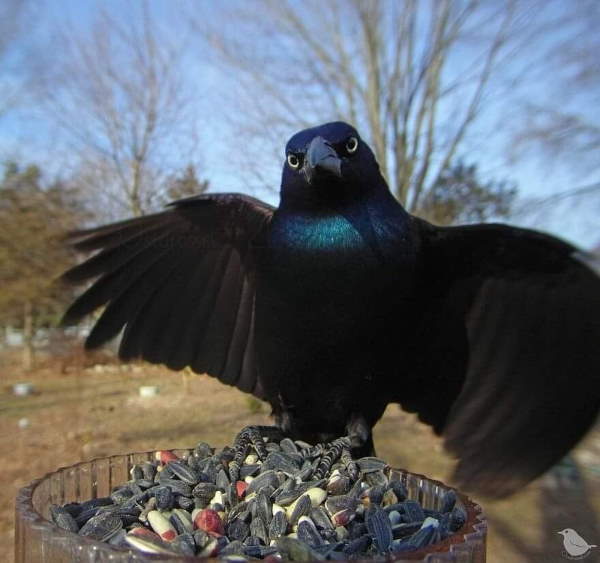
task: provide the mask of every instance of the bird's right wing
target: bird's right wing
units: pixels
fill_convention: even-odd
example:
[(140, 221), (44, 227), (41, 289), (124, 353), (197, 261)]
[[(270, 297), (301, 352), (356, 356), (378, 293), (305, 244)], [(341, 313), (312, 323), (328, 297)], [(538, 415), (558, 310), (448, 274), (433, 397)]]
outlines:
[(101, 227), (71, 233), (68, 238), (76, 250), (100, 252), (64, 274), (64, 281), (78, 283), (97, 278), (66, 312), (62, 322), (70, 325), (100, 307), (105, 308), (86, 341), (87, 349), (100, 346), (124, 329), (118, 356), (125, 360), (140, 358), (178, 370), (188, 366), (198, 373), (208, 373), (224, 382), (261, 397), (262, 391), (254, 360), (255, 251), (262, 245), (274, 208), (256, 199), (238, 194), (209, 194), (175, 202), (170, 210)]

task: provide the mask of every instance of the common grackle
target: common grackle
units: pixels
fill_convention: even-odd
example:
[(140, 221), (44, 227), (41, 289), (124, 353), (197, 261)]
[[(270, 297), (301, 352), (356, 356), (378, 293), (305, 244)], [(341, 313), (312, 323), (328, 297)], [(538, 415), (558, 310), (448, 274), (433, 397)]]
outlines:
[[(298, 132), (287, 144), (278, 209), (241, 194), (207, 194), (175, 202), (164, 212), (70, 234), (75, 249), (99, 252), (64, 275), (70, 283), (97, 279), (69, 308), (63, 321), (71, 324), (100, 307), (106, 307), (86, 341), (87, 348), (97, 347), (123, 331), (119, 353), (122, 359), (142, 358), (178, 371), (188, 365), (196, 372), (209, 374), (269, 402), (278, 428), (292, 438), (333, 443), (337, 453), (350, 445), (358, 456), (373, 451), (371, 430), (389, 403), (398, 403), (444, 435), (446, 448), (459, 458), (455, 479), (467, 489), (501, 497), (523, 486), (565, 455), (593, 423), (600, 407), (600, 278), (579, 259), (575, 247), (543, 233), (497, 224), (437, 227), (409, 214), (392, 196), (371, 150), (351, 125), (335, 122)], [(250, 429), (244, 435), (246, 442), (262, 430)], [(346, 442), (333, 439), (345, 435)]]

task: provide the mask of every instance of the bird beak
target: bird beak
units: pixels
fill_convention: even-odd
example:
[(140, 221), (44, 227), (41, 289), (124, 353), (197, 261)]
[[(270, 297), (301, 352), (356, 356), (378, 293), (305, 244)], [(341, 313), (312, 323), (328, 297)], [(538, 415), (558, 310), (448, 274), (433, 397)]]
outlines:
[(312, 140), (308, 148), (305, 161), (304, 170), (308, 183), (312, 184), (316, 178), (324, 173), (330, 174), (338, 178), (342, 177), (341, 170), (341, 160), (332, 146), (322, 137), (318, 136)]

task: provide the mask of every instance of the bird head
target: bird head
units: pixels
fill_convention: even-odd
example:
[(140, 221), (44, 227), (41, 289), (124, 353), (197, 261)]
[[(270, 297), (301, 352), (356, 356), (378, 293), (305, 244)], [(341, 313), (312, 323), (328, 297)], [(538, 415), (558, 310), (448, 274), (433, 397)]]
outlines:
[(373, 153), (368, 145), (363, 141), (355, 128), (345, 122), (332, 122), (315, 127), (303, 130), (291, 137), (286, 146), (286, 158), (283, 169), (281, 191), (282, 201), (286, 199), (296, 202), (311, 202), (319, 204), (329, 201), (337, 203), (346, 198), (355, 198), (370, 190), (375, 190), (382, 187), (387, 190), (387, 186), (384, 181)]
[(566, 537), (568, 535), (574, 530), (567, 528), (558, 532), (557, 533)]

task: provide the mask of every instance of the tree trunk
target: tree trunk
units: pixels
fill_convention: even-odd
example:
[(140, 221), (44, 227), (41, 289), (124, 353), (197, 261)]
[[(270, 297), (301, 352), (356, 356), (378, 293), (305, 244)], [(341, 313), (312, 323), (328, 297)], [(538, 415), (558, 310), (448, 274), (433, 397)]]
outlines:
[(25, 370), (31, 370), (33, 366), (34, 358), (33, 335), (34, 337), (33, 324), (33, 314), (31, 301), (27, 300), (24, 304), (23, 309), (23, 348), (22, 365)]

